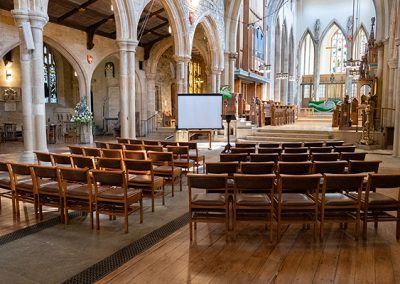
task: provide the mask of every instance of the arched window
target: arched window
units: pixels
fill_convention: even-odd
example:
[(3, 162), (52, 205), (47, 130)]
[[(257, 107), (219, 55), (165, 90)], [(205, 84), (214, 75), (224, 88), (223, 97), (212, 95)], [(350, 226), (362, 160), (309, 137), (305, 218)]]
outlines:
[(257, 58), (264, 59), (264, 35), (262, 30), (260, 26), (258, 26), (255, 30), (255, 45), (254, 43), (255, 49), (255, 54)]
[(45, 103), (57, 104), (57, 82), (56, 67), (53, 54), (47, 45), (44, 45), (43, 51), (44, 55), (44, 77), (45, 99)]
[(365, 30), (362, 28), (361, 28), (358, 33), (355, 40), (354, 45), (355, 56), (354, 59), (356, 59), (360, 60), (362, 55), (364, 55), (366, 52), (367, 47), (368, 43), (368, 39)]
[(330, 72), (332, 73), (336, 73), (345, 72), (345, 65), (344, 63), (347, 59), (347, 44), (344, 36), (340, 29), (337, 28), (337, 29), (334, 33), (331, 38), (331, 44), (330, 49), (331, 47), (330, 58), (331, 58), (330, 65)]
[(304, 75), (312, 75), (314, 72), (314, 44), (311, 37), (309, 33), (308, 33), (304, 39), (302, 46), (301, 55), (302, 55), (301, 62), (301, 74)]

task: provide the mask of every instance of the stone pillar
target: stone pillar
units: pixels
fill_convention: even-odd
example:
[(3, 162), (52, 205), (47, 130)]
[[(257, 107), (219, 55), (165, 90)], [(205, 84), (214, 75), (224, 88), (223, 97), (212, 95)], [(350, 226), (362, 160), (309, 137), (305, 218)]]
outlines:
[[(393, 152), (393, 156), (398, 157), (400, 157), (400, 98), (399, 94), (400, 88), (400, 56), (398, 56), (397, 61), (397, 68), (395, 72), (395, 82), (396, 82), (394, 94), (396, 94), (395, 101), (395, 114), (394, 139)], [(397, 54), (400, 54), (400, 38), (397, 38), (396, 40)]]
[(217, 81), (218, 71), (216, 69), (212, 69), (211, 72), (211, 93), (217, 93)]
[(136, 41), (130, 41), (127, 46), (128, 68), (128, 101), (129, 105), (128, 116), (129, 134), (128, 134), (130, 138), (136, 138), (136, 66), (135, 53), (138, 42)]
[(35, 139), (33, 129), (32, 101), (31, 76), (31, 52), (27, 49), (25, 41), (23, 40), (22, 27), (22, 23), (29, 21), (29, 16), (14, 10), (13, 14), (19, 28), (19, 32), (21, 41), (20, 50), (21, 72), (21, 93), (23, 122), (23, 126), (24, 156), (28, 160), (34, 156), (33, 152), (35, 148)]
[(128, 117), (128, 90), (129, 86), (128, 73), (128, 63), (127, 42), (125, 41), (119, 41), (120, 53), (120, 111), (119, 115), (120, 123), (120, 134), (121, 138), (129, 138)]
[[(155, 101), (156, 97), (156, 74), (154, 73), (149, 73), (146, 73), (147, 85), (147, 118), (155, 114), (156, 109), (156, 105)], [(142, 95), (142, 97), (144, 96), (146, 95)]]
[(314, 65), (313, 84), (313, 91), (311, 95), (313, 97), (309, 98), (312, 100), (316, 100), (319, 88), (320, 80), (320, 42), (318, 39), (315, 43), (314, 52)]
[(234, 88), (234, 84), (235, 82), (234, 77), (234, 73), (236, 65), (236, 60), (238, 55), (235, 51), (234, 53), (230, 53), (229, 58), (229, 70), (228, 74), (229, 78), (229, 85), (230, 85), (233, 92), (235, 91)]
[(32, 78), (31, 82), (32, 92), (32, 111), (34, 116), (35, 142), (35, 149), (39, 151), (47, 151), (46, 118), (45, 109), (44, 86), (43, 52), (43, 28), (48, 20), (47, 16), (42, 14), (36, 13), (38, 14), (30, 14), (30, 18), (33, 38), (35, 48), (32, 54)]

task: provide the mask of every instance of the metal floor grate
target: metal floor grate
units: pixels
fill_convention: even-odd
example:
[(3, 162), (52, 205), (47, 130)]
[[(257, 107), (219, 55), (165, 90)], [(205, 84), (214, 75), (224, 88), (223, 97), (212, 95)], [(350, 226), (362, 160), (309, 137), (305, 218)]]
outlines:
[(101, 279), (124, 264), (125, 263), (170, 235), (187, 224), (189, 220), (189, 214), (187, 213), (183, 215), (155, 230), (130, 244), (95, 264), (64, 282), (65, 283), (92, 283)]

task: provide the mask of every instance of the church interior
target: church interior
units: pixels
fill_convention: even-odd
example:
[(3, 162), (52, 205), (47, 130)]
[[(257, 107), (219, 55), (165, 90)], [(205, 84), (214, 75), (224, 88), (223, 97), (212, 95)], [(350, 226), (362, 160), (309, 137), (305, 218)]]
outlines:
[(0, 9), (0, 283), (7, 283), (314, 283), (400, 283), (400, 4), (399, 0), (32, 0), (1, 0)]

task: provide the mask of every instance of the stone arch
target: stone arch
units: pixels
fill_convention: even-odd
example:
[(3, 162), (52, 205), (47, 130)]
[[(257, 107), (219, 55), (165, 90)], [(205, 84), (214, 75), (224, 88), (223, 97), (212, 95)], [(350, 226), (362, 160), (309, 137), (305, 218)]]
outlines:
[(236, 52), (237, 27), (239, 23), (238, 19), (242, 0), (237, 0), (231, 1), (225, 0), (225, 50), (229, 52)]
[(132, 1), (116, 0), (111, 0), (114, 8), (115, 24), (116, 26), (117, 40), (136, 40), (136, 25), (137, 23), (135, 19), (134, 8)]
[[(276, 78), (276, 76), (277, 72), (281, 72), (281, 29), (279, 16), (276, 21), (274, 36), (274, 47), (275, 51), (274, 58), (274, 65), (273, 63), (274, 71), (274, 78)], [(280, 85), (275, 79), (274, 81), (274, 100), (277, 101), (280, 99)]]
[(289, 38), (289, 50), (288, 65), (289, 63), (288, 70), (289, 79), (288, 82), (288, 102), (289, 104), (293, 104), (295, 100), (294, 101), (295, 92), (294, 94), (295, 81), (293, 80), (295, 75), (295, 52), (294, 41), (293, 28), (290, 29)]
[[(307, 28), (300, 39), (298, 43), (297, 50), (297, 63), (298, 61), (297, 70), (297, 74), (301, 74), (302, 73), (301, 70), (302, 65), (301, 61), (302, 57), (302, 53), (301, 55), (303, 45), (305, 40), (306, 40), (307, 36), (311, 36), (309, 37), (311, 38), (314, 50), (314, 56), (315, 54), (315, 49), (316, 49), (318, 45), (310, 29), (308, 28)], [(315, 70), (315, 65), (314, 68)]]
[(160, 58), (164, 52), (170, 48), (174, 43), (172, 37), (168, 37), (156, 43), (151, 49), (149, 59), (147, 63), (147, 71), (150, 73), (155, 74), (157, 69), (157, 65)]
[[(348, 38), (347, 37), (348, 35), (345, 29), (339, 24), (337, 20), (332, 20), (326, 27), (322, 33), (320, 38), (321, 44), (325, 39), (325, 38), (331, 29), (332, 27), (337, 26), (340, 31), (342, 32), (345, 37), (347, 45), (349, 46)], [(318, 47), (321, 48), (322, 48), (322, 44)]]
[(21, 42), (18, 39), (17, 41), (10, 43), (6, 46), (1, 49), (3, 50), (0, 50), (0, 58), (4, 57), (7, 53), (15, 48), (20, 45)]

